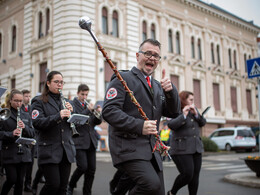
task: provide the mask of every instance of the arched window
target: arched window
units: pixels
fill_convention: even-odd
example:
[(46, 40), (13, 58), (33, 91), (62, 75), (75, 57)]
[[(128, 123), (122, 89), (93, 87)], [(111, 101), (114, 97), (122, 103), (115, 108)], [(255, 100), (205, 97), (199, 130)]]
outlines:
[(146, 21), (143, 21), (142, 26), (142, 37), (143, 41), (147, 39), (147, 25)]
[(48, 7), (46, 10), (46, 33), (44, 34), (48, 35), (50, 26), (50, 10)]
[(0, 32), (0, 59), (2, 56), (2, 34)]
[(217, 64), (220, 65), (221, 64), (220, 59), (220, 48), (218, 44), (217, 47)]
[(42, 27), (43, 23), (42, 16), (42, 12), (39, 12), (39, 19), (38, 17), (39, 21), (38, 26), (39, 24), (38, 29), (38, 38), (41, 39), (39, 38), (43, 37), (43, 33), (42, 29), (43, 31)]
[(118, 15), (117, 11), (113, 11), (112, 21), (113, 29), (112, 35), (115, 37), (116, 37), (120, 36), (118, 34)]
[(14, 52), (16, 51), (16, 28), (15, 24), (12, 28), (12, 41), (11, 45), (12, 43), (11, 47), (11, 51)]
[(180, 43), (180, 36), (179, 32), (176, 32), (176, 52), (177, 54), (181, 54)]
[(168, 34), (168, 52), (173, 53), (173, 42), (172, 35), (172, 31), (173, 30), (169, 29)]
[(198, 39), (198, 46), (197, 44), (198, 48), (198, 56), (199, 60), (202, 60), (201, 45), (201, 41), (202, 40)]
[(215, 44), (211, 43), (211, 61), (214, 65), (215, 64), (215, 60), (214, 51), (214, 45)]
[(232, 68), (232, 60), (231, 53), (231, 49), (228, 49), (229, 61), (229, 67)]
[(195, 58), (195, 47), (194, 38), (192, 35), (191, 40), (191, 54), (192, 58)]
[(104, 6), (102, 9), (102, 33), (104, 34), (108, 34), (108, 13), (106, 8)]
[(151, 27), (151, 37), (152, 39), (156, 39), (155, 26), (155, 24), (152, 24)]
[(234, 67), (236, 71), (237, 69), (237, 65), (236, 54), (236, 50), (234, 50), (233, 55), (234, 63)]

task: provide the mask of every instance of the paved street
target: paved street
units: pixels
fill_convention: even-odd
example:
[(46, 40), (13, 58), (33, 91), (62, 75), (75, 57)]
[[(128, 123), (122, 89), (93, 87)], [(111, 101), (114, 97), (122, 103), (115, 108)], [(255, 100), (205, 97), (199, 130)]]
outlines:
[[(233, 184), (223, 181), (223, 177), (227, 174), (238, 172), (250, 172), (243, 160), (239, 159), (246, 156), (251, 155), (258, 155), (258, 153), (230, 153), (226, 154), (208, 154), (210, 155), (204, 154), (202, 167), (200, 179), (200, 184), (199, 188), (198, 195), (248, 195), (246, 194), (255, 195), (259, 195), (260, 189), (247, 187), (235, 184)], [(112, 167), (111, 159), (109, 153), (103, 152), (98, 152), (97, 157), (97, 168), (95, 180), (93, 186), (93, 195), (109, 194), (109, 188), (108, 184), (116, 170)], [(164, 162), (164, 166), (165, 186), (167, 191), (170, 189), (175, 178), (178, 174), (176, 167), (173, 162)], [(74, 195), (82, 195), (82, 183), (83, 179), (81, 178), (77, 185), (77, 187), (74, 192)], [(179, 191), (178, 195), (188, 195), (187, 187), (185, 187)], [(72, 169), (75, 170), (75, 164), (73, 164)], [(25, 193), (25, 195), (29, 195), (31, 193)], [(39, 188), (43, 185), (40, 183)]]

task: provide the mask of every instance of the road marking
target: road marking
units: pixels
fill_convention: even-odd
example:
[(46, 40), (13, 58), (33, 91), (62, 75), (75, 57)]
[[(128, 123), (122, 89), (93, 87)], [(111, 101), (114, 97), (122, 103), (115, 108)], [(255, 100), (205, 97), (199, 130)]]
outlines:
[(216, 170), (229, 169), (240, 168), (244, 168), (247, 166), (245, 165), (231, 165), (229, 166), (212, 167), (208, 167), (207, 169), (207, 167), (204, 169), (209, 170)]

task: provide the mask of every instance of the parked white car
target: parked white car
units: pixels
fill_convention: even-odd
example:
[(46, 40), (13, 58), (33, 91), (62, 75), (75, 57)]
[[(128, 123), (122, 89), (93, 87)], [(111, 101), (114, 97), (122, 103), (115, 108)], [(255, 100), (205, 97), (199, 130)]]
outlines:
[(235, 150), (244, 149), (248, 152), (251, 152), (256, 146), (256, 139), (254, 134), (251, 129), (252, 128), (246, 127), (241, 127), (237, 126), (239, 127), (230, 127), (220, 128), (213, 131), (213, 133), (208, 137), (217, 144), (220, 150), (228, 150), (226, 151)]

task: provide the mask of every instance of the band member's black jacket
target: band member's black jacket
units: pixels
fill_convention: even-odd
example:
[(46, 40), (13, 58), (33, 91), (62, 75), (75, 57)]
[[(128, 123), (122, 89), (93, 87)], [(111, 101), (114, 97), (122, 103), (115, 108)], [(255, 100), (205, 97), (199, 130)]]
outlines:
[(101, 118), (99, 119), (85, 107), (87, 106), (85, 104), (84, 108), (80, 102), (79, 102), (78, 98), (75, 97), (72, 103), (73, 104), (74, 112), (75, 113), (87, 115), (89, 115), (88, 124), (82, 125), (77, 125), (76, 128), (79, 134), (79, 137), (73, 138), (75, 145), (76, 149), (87, 149), (90, 147), (91, 141), (96, 149), (97, 147), (97, 138), (95, 134), (95, 128), (94, 130), (95, 125), (97, 125), (101, 124), (102, 120)]
[[(1, 122), (0, 125), (0, 131), (5, 132), (4, 134), (3, 132), (2, 143), (2, 156), (3, 164), (14, 164), (22, 162), (30, 162), (32, 161), (31, 156), (31, 151), (28, 145), (26, 145), (22, 144), (21, 149), (23, 153), (22, 155), (18, 154), (18, 144), (16, 143), (15, 142), (18, 137), (17, 136), (13, 136), (13, 132), (17, 127), (17, 110), (13, 108), (11, 108), (11, 116), (6, 120)], [(25, 123), (25, 127), (22, 131), (22, 137), (25, 137), (30, 138), (34, 137), (34, 130), (31, 124), (32, 123), (28, 123), (28, 116), (23, 112), (21, 112), (20, 115), (21, 120)]]
[(40, 96), (32, 100), (32, 119), (34, 128), (38, 130), (38, 165), (51, 163), (58, 164), (62, 159), (64, 151), (66, 155), (69, 162), (71, 163), (75, 162), (75, 156), (76, 152), (73, 140), (72, 139), (72, 131), (70, 127), (70, 123), (67, 122), (67, 118), (62, 119), (60, 115), (60, 110), (63, 109), (61, 100), (55, 99), (50, 95), (48, 95), (48, 102), (43, 102)]

